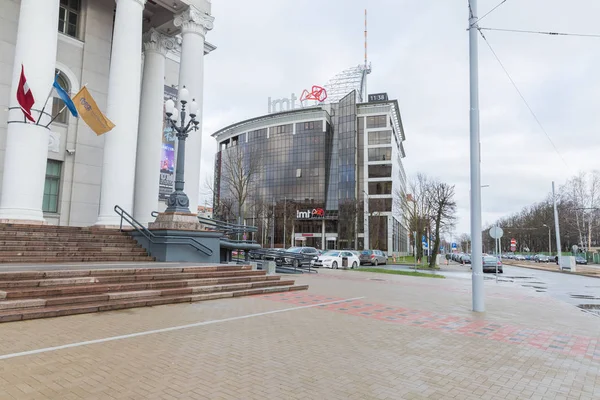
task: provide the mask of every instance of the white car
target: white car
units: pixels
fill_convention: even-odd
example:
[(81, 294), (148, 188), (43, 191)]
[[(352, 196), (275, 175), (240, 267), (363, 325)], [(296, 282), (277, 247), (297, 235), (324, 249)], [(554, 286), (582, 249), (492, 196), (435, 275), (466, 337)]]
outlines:
[(318, 257), (314, 264), (315, 267), (325, 267), (335, 269), (344, 267), (343, 258), (347, 258), (347, 267), (352, 269), (356, 268), (360, 265), (360, 261), (357, 255), (349, 251), (342, 251), (330, 250), (323, 254)]

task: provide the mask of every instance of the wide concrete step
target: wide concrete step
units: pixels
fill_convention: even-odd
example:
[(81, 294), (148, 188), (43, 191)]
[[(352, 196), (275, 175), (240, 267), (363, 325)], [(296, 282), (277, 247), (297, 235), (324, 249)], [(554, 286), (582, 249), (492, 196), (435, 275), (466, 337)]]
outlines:
[(52, 249), (33, 251), (27, 248), (16, 251), (8, 251), (4, 248), (0, 247), (0, 258), (11, 257), (60, 257), (83, 256), (89, 257), (96, 256), (117, 256), (124, 255), (128, 256), (133, 255), (138, 255), (147, 256), (147, 252), (142, 248), (130, 247), (131, 248), (116, 247), (112, 247), (92, 249), (79, 249), (75, 248), (71, 249), (64, 249), (54, 250)]
[(0, 224), (0, 234), (3, 232), (55, 232), (78, 233), (110, 234), (118, 234), (122, 233), (119, 229), (113, 228), (82, 227), (59, 226), (51, 225), (4, 224)]
[(150, 275), (184, 273), (209, 272), (249, 271), (253, 268), (249, 265), (237, 265), (217, 264), (215, 265), (191, 266), (179, 267), (125, 268), (114, 268), (76, 269), (31, 271), (29, 270), (0, 272), (0, 281), (15, 280), (27, 280), (51, 278), (83, 277), (96, 276), (111, 276)]
[(0, 322), (4, 322), (62, 316), (116, 310), (140, 307), (162, 305), (166, 304), (194, 302), (215, 299), (236, 297), (289, 291), (296, 290), (304, 290), (308, 289), (308, 285), (303, 285), (289, 286), (264, 287), (204, 293), (163, 296), (154, 296), (141, 298), (108, 300), (89, 303), (66, 305), (60, 305), (40, 307), (26, 307), (18, 309), (0, 311)]
[(121, 237), (114, 239), (101, 239), (85, 237), (83, 238), (74, 238), (70, 237), (67, 239), (60, 237), (29, 238), (25, 237), (0, 237), (0, 245), (5, 246), (20, 246), (34, 244), (32, 245), (48, 244), (53, 245), (57, 244), (82, 245), (95, 245), (128, 244), (138, 245), (131, 237)]
[(13, 288), (58, 287), (81, 285), (121, 283), (142, 282), (168, 280), (184, 280), (205, 279), (238, 276), (236, 277), (251, 276), (258, 276), (265, 275), (265, 271), (239, 270), (231, 271), (188, 272), (170, 273), (148, 273), (124, 275), (123, 274), (113, 275), (96, 275), (76, 277), (63, 277), (36, 279), (29, 280), (25, 279), (4, 280), (0, 281), (0, 289)]
[[(150, 290), (184, 288), (195, 286), (207, 286), (219, 284), (245, 283), (249, 282), (272, 281), (280, 280), (279, 275), (268, 276), (261, 274), (242, 276), (210, 277), (206, 278), (196, 279), (158, 280), (150, 280), (126, 283), (106, 283), (102, 284), (89, 282), (70, 286), (17, 287), (4, 288), (0, 290), (0, 299), (36, 298), (43, 297), (94, 294), (109, 292), (113, 292), (143, 290)], [(90, 279), (88, 278), (74, 278), (77, 279)]]
[(129, 261), (134, 262), (155, 261), (154, 257), (146, 256), (125, 255), (115, 256), (106, 255), (98, 256), (89, 256), (81, 255), (83, 256), (48, 257), (50, 256), (34, 257), (4, 257), (0, 258), (0, 263), (56, 263), (79, 262), (124, 262)]
[(135, 242), (130, 242), (116, 241), (112, 243), (100, 242), (62, 242), (58, 241), (54, 242), (36, 241), (25, 242), (19, 241), (14, 242), (0, 242), (0, 251), (42, 251), (51, 250), (58, 251), (62, 250), (67, 251), (71, 250), (100, 251), (106, 251), (102, 249), (122, 248), (123, 249), (141, 249)]
[(97, 240), (107, 240), (111, 239), (128, 240), (132, 240), (132, 238), (122, 233), (101, 234), (85, 233), (52, 232), (33, 232), (20, 231), (16, 232), (0, 232), (0, 240), (14, 240), (18, 239), (20, 240), (27, 239), (31, 240), (40, 239), (53, 238), (74, 239)]
[(71, 296), (42, 296), (38, 298), (24, 299), (9, 299), (0, 301), (0, 310), (18, 309), (27, 308), (89, 303), (93, 303), (101, 301), (135, 299), (162, 296), (171, 296), (239, 290), (244, 289), (260, 288), (282, 286), (290, 286), (294, 284), (294, 280), (278, 280), (270, 279), (235, 283), (221, 283), (203, 286), (192, 286), (181, 288), (164, 289), (142, 290), (118, 291), (95, 294), (86, 294)]

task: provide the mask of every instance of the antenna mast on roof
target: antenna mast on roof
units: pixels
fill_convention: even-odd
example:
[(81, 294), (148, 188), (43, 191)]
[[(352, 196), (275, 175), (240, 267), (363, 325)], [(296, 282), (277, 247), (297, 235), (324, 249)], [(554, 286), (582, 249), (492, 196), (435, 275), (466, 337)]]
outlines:
[(368, 66), (367, 59), (367, 9), (365, 9), (364, 17), (365, 19), (364, 26), (365, 24), (364, 35), (364, 66), (366, 70)]
[[(368, 70), (367, 47), (367, 9), (365, 9), (365, 14), (364, 41), (364, 67), (365, 71), (369, 71)], [(364, 102), (367, 97), (367, 82), (366, 75), (364, 75), (364, 84), (362, 96), (362, 99)]]

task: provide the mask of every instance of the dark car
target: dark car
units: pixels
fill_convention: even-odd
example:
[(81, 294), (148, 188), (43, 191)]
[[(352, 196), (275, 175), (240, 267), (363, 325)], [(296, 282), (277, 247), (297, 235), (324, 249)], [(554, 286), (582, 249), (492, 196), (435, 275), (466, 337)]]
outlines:
[(290, 264), (295, 267), (305, 266), (309, 266), (315, 260), (319, 257), (320, 253), (316, 248), (312, 247), (291, 247), (286, 250), (286, 252), (293, 253), (297, 253), (300, 257), (284, 257), (283, 264)]
[(497, 268), (498, 273), (503, 273), (502, 266), (502, 262), (497, 257), (493, 256), (484, 256), (482, 262), (483, 260), (483, 272), (491, 272), (495, 273)]
[(578, 256), (575, 258), (576, 264), (583, 265), (587, 265), (587, 259), (584, 258), (580, 256)]
[(378, 250), (365, 250), (361, 252), (359, 259), (360, 259), (360, 264), (370, 264), (376, 266), (380, 264), (387, 264), (387, 257), (382, 251)]

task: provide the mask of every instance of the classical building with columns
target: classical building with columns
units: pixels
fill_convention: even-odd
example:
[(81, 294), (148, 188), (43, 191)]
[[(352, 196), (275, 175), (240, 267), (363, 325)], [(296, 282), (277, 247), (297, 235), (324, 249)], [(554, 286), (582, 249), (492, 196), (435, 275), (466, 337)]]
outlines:
[[(172, 173), (170, 166), (163, 166), (163, 153), (165, 145), (164, 102), (166, 96), (176, 97), (177, 88), (185, 86), (201, 108), (197, 118), (202, 126), (204, 56), (216, 48), (204, 40), (213, 26), (210, 0), (0, 0), (0, 52), (0, 192), (0, 222), (33, 223), (78, 226), (119, 226), (119, 218), (113, 208), (117, 204), (143, 223), (152, 222), (151, 211), (164, 211), (166, 205), (159, 198), (159, 190), (170, 190), (160, 175)], [(53, 97), (44, 105), (57, 72), (59, 82), (72, 96), (85, 85), (103, 112), (116, 126), (109, 132), (99, 137), (81, 120), (64, 111), (46, 128), (51, 118), (63, 108), (62, 100)], [(192, 210), (197, 210), (202, 142), (202, 129), (188, 137), (185, 160), (186, 188)], [(32, 112), (39, 124), (26, 123), (15, 97), (22, 65), (35, 101)]]

